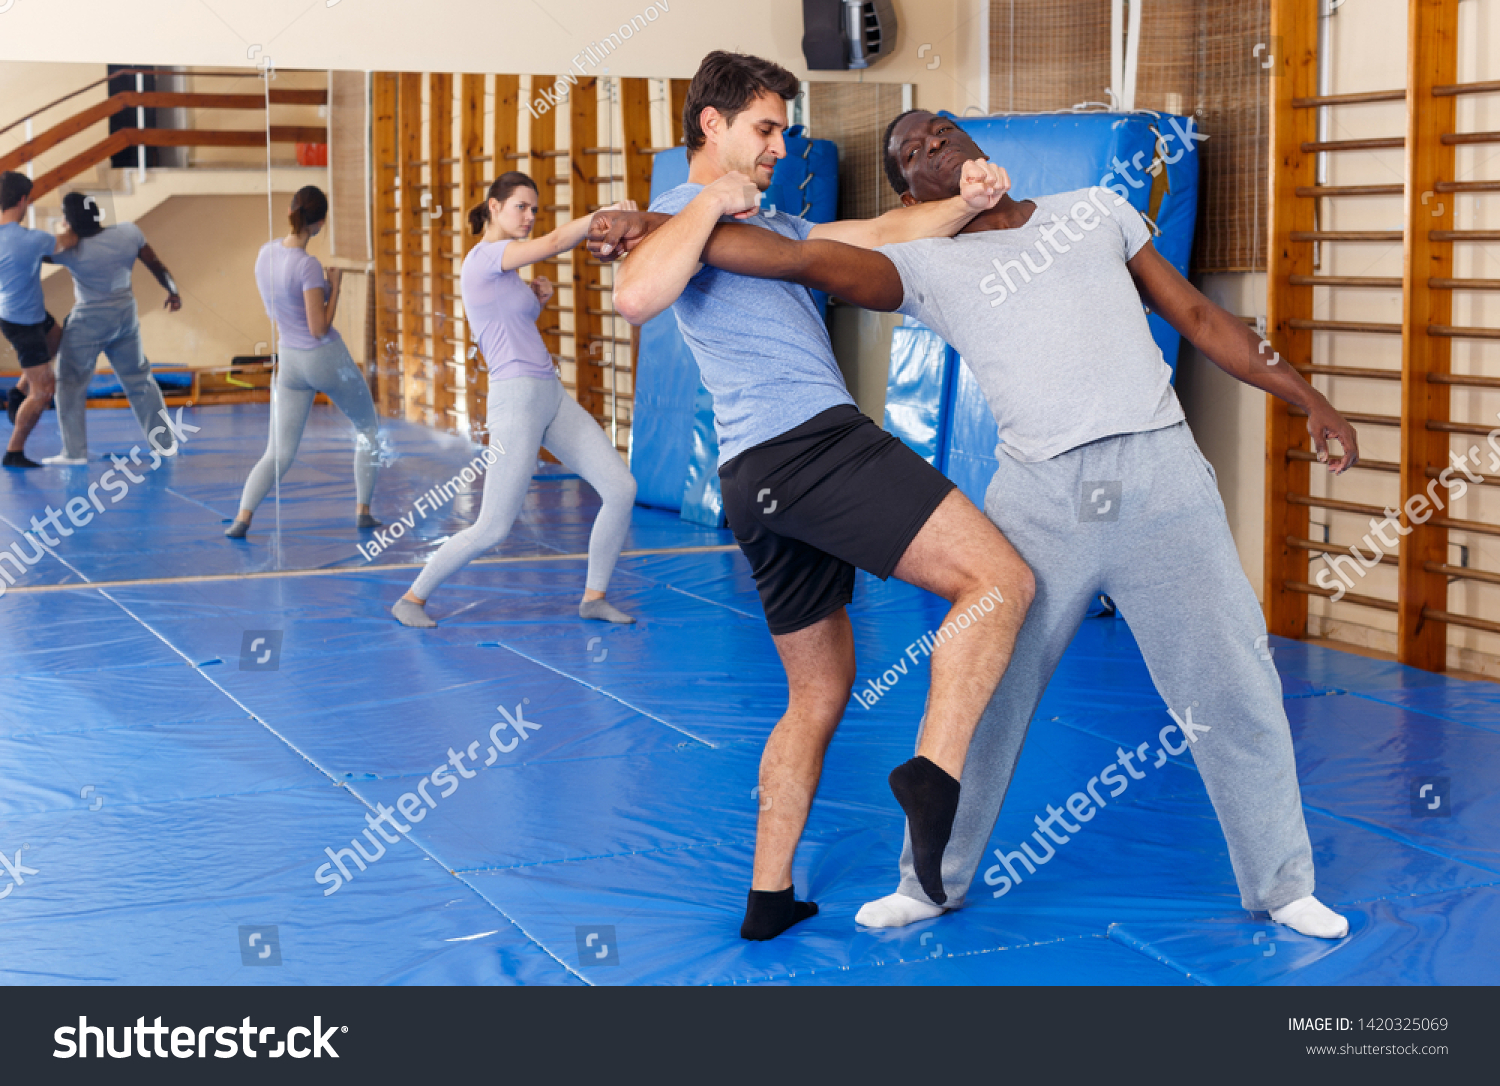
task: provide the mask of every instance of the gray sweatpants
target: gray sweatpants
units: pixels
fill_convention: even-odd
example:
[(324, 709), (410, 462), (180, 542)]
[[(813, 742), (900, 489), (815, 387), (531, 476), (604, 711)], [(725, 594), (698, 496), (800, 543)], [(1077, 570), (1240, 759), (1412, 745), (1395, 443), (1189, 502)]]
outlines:
[(281, 347), (270, 412), (270, 433), (266, 451), (248, 475), (240, 504), (241, 509), (255, 511), (275, 480), (282, 478), (293, 462), (317, 393), (322, 391), (356, 428), (354, 469), (358, 505), (370, 504), (378, 460), (378, 419), (368, 385), (341, 338), (309, 350)]
[(145, 434), (162, 426), (163, 396), (150, 371), (150, 365), (144, 355), (136, 306), (133, 299), (115, 304), (75, 307), (66, 318), (57, 359), (56, 407), (64, 455), (75, 459), (88, 457), (86, 425), (87, 388), (96, 368), (98, 356), (103, 353), (108, 359)]
[(411, 588), (412, 595), (425, 601), (452, 574), (506, 537), (524, 502), (537, 462), (538, 451), (544, 446), (598, 492), (603, 503), (591, 530), (586, 585), (587, 589), (605, 592), (626, 537), (637, 484), (600, 426), (566, 391), (558, 379), (517, 377), (492, 382), (489, 390), (487, 422), (492, 447), (503, 450), (501, 457), (486, 471), (480, 516), (472, 526), (453, 535), (433, 554)]
[[(1223, 830), (1244, 906), (1255, 911), (1276, 908), (1313, 893), (1313, 865), (1279, 676), (1266, 650), (1263, 613), (1241, 567), (1211, 469), (1184, 422), (1164, 429), (1102, 439), (1040, 463), (1021, 463), (1002, 453), (984, 502), (986, 512), (1033, 570), (1037, 591), (1007, 670), (979, 723), (964, 768), (959, 808), (942, 868), (949, 903), (963, 899), (982, 861), (1035, 709), (1065, 649), (1076, 634), (1091, 600), (1101, 591), (1112, 597), (1136, 639), (1158, 693), (1185, 724), (1190, 710), (1196, 741), (1189, 743), (1179, 728), (1160, 742), (1153, 728), (1150, 747), (1190, 748)], [(914, 872), (909, 835), (902, 856), (900, 894), (927, 901)], [(1035, 876), (1013, 859), (1011, 867), (1027, 881)], [(1043, 860), (1045, 836), (1031, 848)], [(1007, 842), (1001, 851), (1008, 853), (1022, 842)], [(1161, 725), (1174, 726), (1164, 709)], [(1082, 779), (1071, 790), (1085, 792)]]

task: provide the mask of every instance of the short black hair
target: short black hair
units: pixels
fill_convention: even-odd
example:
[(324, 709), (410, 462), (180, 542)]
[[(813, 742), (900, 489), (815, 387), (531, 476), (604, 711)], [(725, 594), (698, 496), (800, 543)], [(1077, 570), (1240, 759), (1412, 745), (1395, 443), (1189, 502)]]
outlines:
[(101, 232), (103, 227), (100, 221), (103, 217), (103, 211), (91, 197), (81, 192), (70, 192), (63, 197), (62, 204), (64, 217), (70, 228), (80, 239), (92, 237)]
[(930, 112), (925, 110), (913, 109), (904, 112), (895, 117), (886, 128), (882, 145), (882, 151), (886, 175), (897, 195), (904, 195), (910, 187), (901, 171), (899, 162), (896, 156), (890, 149), (891, 138), (897, 125), (905, 118), (915, 113)]
[(689, 158), (705, 145), (705, 136), (700, 122), (701, 112), (706, 107), (714, 107), (729, 124), (757, 97), (769, 91), (788, 101), (795, 99), (800, 91), (800, 83), (793, 73), (773, 62), (752, 55), (714, 50), (706, 56), (692, 79), (685, 97), (683, 120), (684, 140)]
[(7, 171), (0, 175), (0, 211), (7, 211), (18, 205), (22, 199), (30, 195), (33, 187), (32, 179), (23, 174), (13, 171)]

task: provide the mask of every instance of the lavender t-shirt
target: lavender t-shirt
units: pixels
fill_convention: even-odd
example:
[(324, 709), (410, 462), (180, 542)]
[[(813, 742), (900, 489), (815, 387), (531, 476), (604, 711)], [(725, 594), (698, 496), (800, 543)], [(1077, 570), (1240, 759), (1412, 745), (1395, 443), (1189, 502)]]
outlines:
[(310, 350), (342, 339), (332, 327), (322, 338), (313, 335), (308, 324), (304, 295), (305, 290), (322, 289), (326, 301), (329, 285), (320, 262), (303, 249), (285, 246), (279, 239), (265, 244), (259, 252), (255, 267), (256, 282), (268, 315), (277, 326), (280, 345), (291, 349)]
[(502, 256), (511, 239), (497, 242), (479, 242), (464, 258), (461, 275), (461, 289), (465, 317), (487, 365), (491, 381), (521, 377), (541, 378), (556, 377), (557, 372), (535, 323), (542, 310), (540, 301), (516, 270), (502, 271)]

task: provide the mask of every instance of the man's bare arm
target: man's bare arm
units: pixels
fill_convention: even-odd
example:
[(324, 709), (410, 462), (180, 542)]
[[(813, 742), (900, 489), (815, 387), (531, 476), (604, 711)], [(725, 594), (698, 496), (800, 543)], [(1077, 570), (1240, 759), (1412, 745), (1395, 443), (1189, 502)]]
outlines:
[(826, 292), (845, 301), (871, 310), (892, 311), (901, 305), (904, 295), (901, 279), (893, 263), (881, 253), (829, 240), (796, 241), (757, 226), (722, 224), (715, 227), (701, 254), (704, 263), (722, 270), (758, 278), (781, 279)]
[(689, 280), (701, 267), (699, 256), (710, 233), (723, 215), (744, 213), (758, 205), (759, 191), (751, 180), (736, 173), (730, 173), (704, 188), (688, 205), (637, 243), (630, 258), (616, 272), (613, 297), (614, 308), (632, 324), (641, 325), (673, 304)]
[(839, 221), (814, 225), (809, 239), (836, 241), (865, 248), (869, 248), (932, 237), (952, 237), (978, 214), (994, 206), (1010, 187), (1007, 171), (985, 160), (970, 160), (963, 165), (959, 195), (943, 200), (936, 200), (895, 209), (873, 219)]
[[(1359, 461), (1356, 430), (1290, 364), (1278, 358), (1265, 342), (1240, 320), (1204, 296), (1148, 243), (1127, 264), (1144, 301), (1226, 373), (1308, 411), (1308, 428), (1318, 455), (1334, 473), (1341, 473)], [(1329, 436), (1337, 440), (1342, 450), (1342, 456), (1331, 460), (1327, 444)]]

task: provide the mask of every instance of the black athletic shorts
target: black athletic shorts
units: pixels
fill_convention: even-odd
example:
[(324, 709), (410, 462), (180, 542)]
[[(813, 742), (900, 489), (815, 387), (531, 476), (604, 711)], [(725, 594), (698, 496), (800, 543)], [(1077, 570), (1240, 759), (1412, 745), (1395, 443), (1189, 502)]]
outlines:
[(48, 312), (43, 322), (32, 324), (18, 324), (0, 319), (0, 329), (16, 351), (23, 369), (44, 365), (50, 360), (45, 337), (57, 323)]
[(914, 538), (955, 484), (895, 437), (884, 431), (850, 404), (826, 410), (780, 436), (746, 450), (719, 468), (724, 509), (739, 546), (751, 565), (772, 635), (787, 634), (810, 626), (851, 602), (856, 566), (886, 580)]

